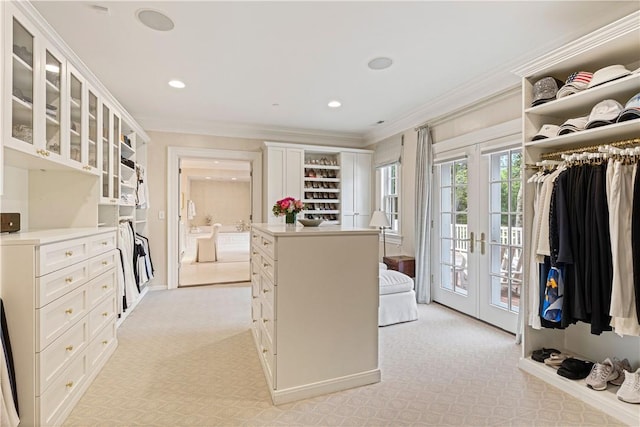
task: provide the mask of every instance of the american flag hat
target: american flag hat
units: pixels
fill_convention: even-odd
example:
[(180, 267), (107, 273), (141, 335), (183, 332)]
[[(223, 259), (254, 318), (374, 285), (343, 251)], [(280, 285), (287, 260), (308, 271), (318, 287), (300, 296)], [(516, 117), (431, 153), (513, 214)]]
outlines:
[(583, 71), (576, 71), (569, 75), (566, 80), (564, 85), (559, 90), (556, 97), (559, 98), (582, 91), (588, 88), (588, 86), (592, 79), (594, 73)]

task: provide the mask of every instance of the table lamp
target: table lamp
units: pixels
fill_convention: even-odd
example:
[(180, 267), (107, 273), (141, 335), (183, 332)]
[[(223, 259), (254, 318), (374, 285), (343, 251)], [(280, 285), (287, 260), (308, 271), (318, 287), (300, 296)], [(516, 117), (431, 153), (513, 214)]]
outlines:
[(386, 247), (385, 228), (389, 228), (390, 226), (387, 215), (384, 211), (379, 210), (373, 212), (369, 226), (372, 227), (378, 227), (382, 230), (383, 240), (383, 257), (386, 257)]

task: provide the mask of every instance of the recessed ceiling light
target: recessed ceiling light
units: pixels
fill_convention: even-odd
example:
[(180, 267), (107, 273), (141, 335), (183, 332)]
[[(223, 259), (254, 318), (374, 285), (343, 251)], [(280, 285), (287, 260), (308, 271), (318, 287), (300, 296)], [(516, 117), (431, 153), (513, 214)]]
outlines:
[(330, 108), (338, 108), (342, 105), (340, 101), (336, 100), (333, 100), (329, 102), (328, 105)]
[(393, 61), (390, 58), (386, 57), (378, 57), (373, 59), (368, 63), (368, 67), (373, 70), (382, 70), (388, 68), (392, 65)]
[(172, 20), (167, 16), (163, 13), (155, 10), (149, 9), (141, 9), (136, 12), (136, 16), (142, 24), (152, 29), (159, 31), (169, 31), (174, 28), (174, 24)]
[(52, 64), (46, 64), (45, 68), (47, 72), (58, 73), (60, 72), (60, 68), (56, 65)]
[(211, 177), (207, 176), (206, 179), (208, 180), (213, 179)]
[(232, 177), (232, 178), (230, 179), (234, 181), (238, 179), (236, 177)]
[(168, 82), (169, 85), (174, 88), (180, 88), (178, 89), (184, 88), (186, 87), (185, 83), (179, 80), (172, 80)]

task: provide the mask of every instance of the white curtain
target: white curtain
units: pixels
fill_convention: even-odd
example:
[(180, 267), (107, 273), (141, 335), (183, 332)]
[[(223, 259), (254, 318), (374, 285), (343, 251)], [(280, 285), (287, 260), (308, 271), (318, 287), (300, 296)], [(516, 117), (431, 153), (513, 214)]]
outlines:
[(433, 158), (432, 140), (429, 127), (425, 126), (418, 129), (418, 137), (416, 159), (416, 199), (415, 224), (416, 236), (415, 240), (416, 248), (416, 272), (415, 282), (417, 303), (431, 303), (430, 279), (431, 275), (430, 254), (431, 242), (431, 215), (432, 199), (431, 195)]

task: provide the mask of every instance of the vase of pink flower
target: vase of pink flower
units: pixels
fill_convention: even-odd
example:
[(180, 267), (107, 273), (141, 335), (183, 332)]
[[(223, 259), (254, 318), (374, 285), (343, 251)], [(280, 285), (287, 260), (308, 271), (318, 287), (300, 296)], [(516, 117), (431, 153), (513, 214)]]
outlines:
[(275, 216), (285, 216), (285, 223), (288, 225), (295, 225), (296, 221), (296, 215), (304, 209), (304, 204), (301, 200), (297, 200), (292, 197), (287, 197), (278, 201), (273, 205), (272, 211)]

